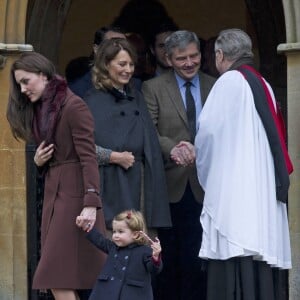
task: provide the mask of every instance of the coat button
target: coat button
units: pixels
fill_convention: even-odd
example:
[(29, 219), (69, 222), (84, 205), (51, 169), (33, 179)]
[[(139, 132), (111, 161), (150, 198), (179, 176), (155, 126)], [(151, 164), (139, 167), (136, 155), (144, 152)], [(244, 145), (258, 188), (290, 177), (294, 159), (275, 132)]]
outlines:
[(126, 256), (124, 257), (126, 261), (129, 257), (127, 256)]
[(125, 265), (123, 268), (122, 266), (122, 271), (125, 271), (126, 269)]
[(137, 117), (139, 115), (139, 111), (135, 110), (137, 111), (134, 112)]
[(112, 281), (116, 278), (113, 277), (112, 276), (110, 280)]
[(123, 111), (121, 111), (120, 114), (121, 116), (125, 116), (125, 112)]

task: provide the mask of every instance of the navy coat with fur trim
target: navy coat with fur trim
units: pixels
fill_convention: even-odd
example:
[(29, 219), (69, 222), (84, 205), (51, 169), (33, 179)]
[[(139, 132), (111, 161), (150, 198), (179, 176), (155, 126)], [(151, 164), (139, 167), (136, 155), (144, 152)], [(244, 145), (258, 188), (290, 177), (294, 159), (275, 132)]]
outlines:
[(148, 246), (134, 243), (126, 247), (119, 247), (109, 239), (107, 239), (95, 229), (87, 234), (87, 238), (98, 248), (108, 254), (106, 263), (102, 269), (100, 274), (97, 279), (89, 300), (142, 300), (152, 300), (153, 296), (151, 282), (151, 274), (156, 274), (160, 272), (162, 268), (162, 262), (155, 264), (152, 259), (152, 249)]

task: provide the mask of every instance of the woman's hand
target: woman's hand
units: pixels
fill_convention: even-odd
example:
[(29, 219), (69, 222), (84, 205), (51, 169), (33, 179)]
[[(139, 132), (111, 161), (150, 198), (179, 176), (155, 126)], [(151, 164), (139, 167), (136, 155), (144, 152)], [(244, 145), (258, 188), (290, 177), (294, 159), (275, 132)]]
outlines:
[(110, 159), (110, 163), (117, 164), (119, 165), (126, 170), (133, 166), (133, 165), (135, 161), (134, 154), (133, 156), (132, 152), (125, 151), (123, 152), (119, 152), (113, 151), (111, 154)]
[(96, 211), (97, 211), (96, 207), (84, 207), (82, 211), (81, 212), (80, 217), (79, 215), (76, 219), (76, 222), (77, 226), (82, 228), (84, 231), (88, 232), (93, 228), (96, 221)]
[(43, 141), (38, 147), (35, 153), (34, 160), (35, 164), (39, 167), (43, 166), (46, 163), (52, 158), (54, 150), (54, 144), (51, 144), (47, 146), (45, 146), (45, 141)]

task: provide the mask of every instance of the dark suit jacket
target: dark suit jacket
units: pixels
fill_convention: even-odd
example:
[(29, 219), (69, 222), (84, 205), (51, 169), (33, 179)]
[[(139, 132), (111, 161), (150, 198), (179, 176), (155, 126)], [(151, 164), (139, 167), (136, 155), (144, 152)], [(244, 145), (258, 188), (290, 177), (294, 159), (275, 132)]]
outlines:
[[(196, 200), (199, 202), (203, 202), (203, 191), (198, 181), (195, 164), (188, 167), (177, 166), (170, 158), (170, 152), (173, 147), (181, 141), (190, 141), (189, 127), (186, 112), (173, 69), (161, 75), (143, 83), (142, 90), (152, 119), (156, 127), (164, 159), (169, 198), (169, 201), (173, 203), (180, 201), (184, 193), (188, 180)], [(203, 106), (210, 90), (216, 79), (199, 71), (202, 104)]]
[(152, 249), (148, 246), (144, 245), (132, 244), (126, 247), (118, 247), (110, 240), (105, 238), (102, 234), (93, 229), (90, 233), (87, 234), (87, 238), (98, 248), (108, 254), (106, 262), (98, 277), (89, 300), (144, 300), (152, 300), (153, 296), (151, 284), (151, 273), (155, 274), (161, 271), (162, 263), (157, 265), (153, 263), (152, 256)]

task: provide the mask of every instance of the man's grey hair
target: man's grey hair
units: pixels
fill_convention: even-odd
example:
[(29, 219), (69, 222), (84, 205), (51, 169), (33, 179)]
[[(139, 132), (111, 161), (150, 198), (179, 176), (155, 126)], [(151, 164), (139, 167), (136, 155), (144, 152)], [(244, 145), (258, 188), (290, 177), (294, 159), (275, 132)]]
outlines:
[(220, 49), (223, 51), (224, 57), (231, 61), (235, 61), (241, 58), (251, 58), (254, 56), (252, 50), (252, 43), (251, 39), (248, 34), (241, 30), (233, 28), (234, 29), (229, 29), (221, 31), (218, 36), (215, 42), (215, 51)]
[(165, 43), (165, 49), (166, 53), (170, 58), (174, 52), (172, 51), (176, 48), (180, 50), (184, 50), (190, 43), (194, 43), (196, 44), (199, 51), (200, 53), (200, 41), (196, 34), (193, 32), (184, 30), (180, 30), (172, 33), (171, 35), (166, 38)]

